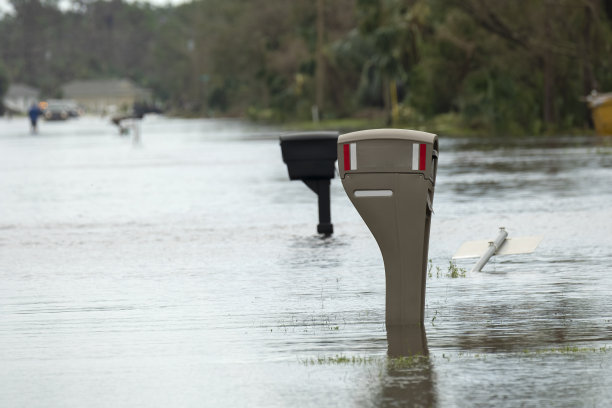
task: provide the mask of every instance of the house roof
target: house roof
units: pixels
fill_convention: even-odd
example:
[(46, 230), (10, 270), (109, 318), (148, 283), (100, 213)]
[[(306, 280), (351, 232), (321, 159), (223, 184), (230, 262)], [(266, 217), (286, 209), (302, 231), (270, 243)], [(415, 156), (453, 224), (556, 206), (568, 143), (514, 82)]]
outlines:
[(148, 89), (139, 87), (131, 81), (127, 79), (99, 79), (95, 80), (80, 80), (69, 82), (62, 87), (65, 98), (77, 99), (80, 97), (94, 97), (98, 98), (111, 97), (129, 97), (136, 96), (142, 98), (150, 98), (152, 92)]
[(32, 87), (25, 84), (17, 83), (10, 84), (6, 93), (4, 97), (8, 99), (25, 97), (28, 98), (38, 98), (40, 93), (38, 89)]

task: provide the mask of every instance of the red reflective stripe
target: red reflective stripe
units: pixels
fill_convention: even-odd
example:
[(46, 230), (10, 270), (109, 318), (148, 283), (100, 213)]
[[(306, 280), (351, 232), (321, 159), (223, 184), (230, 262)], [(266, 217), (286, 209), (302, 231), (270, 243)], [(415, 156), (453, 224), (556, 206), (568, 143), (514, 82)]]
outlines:
[(346, 171), (350, 170), (351, 166), (350, 153), (350, 144), (345, 144), (343, 145), (344, 159), (344, 170)]
[(420, 144), (419, 149), (420, 147), (419, 154), (419, 170), (426, 170), (426, 144)]

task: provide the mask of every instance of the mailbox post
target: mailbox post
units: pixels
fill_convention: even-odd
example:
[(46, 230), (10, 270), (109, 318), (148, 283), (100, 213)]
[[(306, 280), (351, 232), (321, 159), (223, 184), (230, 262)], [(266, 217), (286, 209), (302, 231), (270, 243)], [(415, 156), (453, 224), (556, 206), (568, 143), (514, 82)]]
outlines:
[(355, 132), (341, 135), (338, 140), (339, 173), (346, 193), (377, 241), (384, 261), (386, 281), (386, 326), (423, 325), (426, 276), (430, 227), (438, 154), (438, 141), (436, 135), (424, 132), (395, 129), (378, 129)]
[(304, 132), (287, 134), (280, 137), (280, 141), (283, 160), (287, 166), (290, 180), (301, 180), (314, 192), (318, 195), (319, 222), (317, 226), (317, 232), (329, 237), (333, 232), (333, 226), (331, 222), (330, 189), (330, 180), (335, 176), (335, 168), (334, 164), (337, 158), (337, 147), (338, 131), (318, 131), (316, 132)]

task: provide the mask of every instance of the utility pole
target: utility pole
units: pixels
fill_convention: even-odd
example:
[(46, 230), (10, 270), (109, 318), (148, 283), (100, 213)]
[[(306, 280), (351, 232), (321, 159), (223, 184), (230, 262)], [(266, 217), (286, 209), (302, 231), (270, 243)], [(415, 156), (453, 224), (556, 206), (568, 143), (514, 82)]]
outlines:
[(324, 107), (324, 62), (323, 53), (324, 31), (324, 0), (317, 0), (316, 4), (317, 18), (317, 34), (316, 57), (316, 61), (315, 96), (316, 100), (313, 109), (313, 120), (317, 121), (322, 115)]

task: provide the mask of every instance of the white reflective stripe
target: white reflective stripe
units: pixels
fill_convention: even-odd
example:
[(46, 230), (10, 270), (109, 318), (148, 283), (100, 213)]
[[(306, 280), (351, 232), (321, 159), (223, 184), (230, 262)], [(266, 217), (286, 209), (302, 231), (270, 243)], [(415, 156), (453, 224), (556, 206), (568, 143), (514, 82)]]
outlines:
[(389, 197), (393, 195), (393, 194), (392, 190), (355, 190), (354, 193), (355, 197)]
[(356, 143), (350, 143), (350, 162), (351, 170), (356, 170), (357, 168), (356, 146)]
[(420, 145), (417, 143), (413, 143), (412, 162), (412, 170), (418, 170), (419, 168), (419, 161)]

